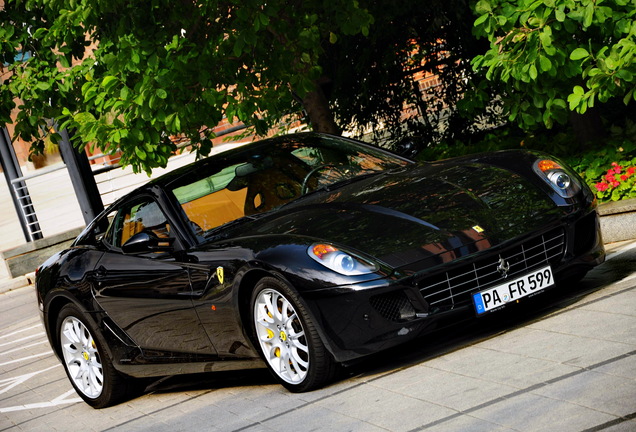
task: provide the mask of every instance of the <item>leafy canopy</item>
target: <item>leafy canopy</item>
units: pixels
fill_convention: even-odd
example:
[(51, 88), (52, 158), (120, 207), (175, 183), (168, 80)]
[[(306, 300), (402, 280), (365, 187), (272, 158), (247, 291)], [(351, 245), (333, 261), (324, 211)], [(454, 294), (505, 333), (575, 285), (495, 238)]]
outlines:
[(50, 128), (50, 119), (75, 132), (76, 145), (95, 144), (106, 152), (119, 149), (123, 152), (122, 163), (138, 171), (164, 165), (175, 149), (169, 135), (186, 135), (195, 150), (206, 155), (211, 149), (212, 128), (225, 117), (231, 122), (237, 119), (262, 134), (286, 116), (299, 111), (297, 100), (313, 90), (322, 70), (319, 62), (324, 42), (359, 33), (368, 34), (372, 16), (354, 0), (285, 1), (229, 0), (8, 0), (0, 14), (0, 57), (11, 73), (0, 91), (0, 126), (11, 122), (10, 113), (19, 97), (19, 111), (15, 124), (16, 135), (28, 142), (34, 141), (34, 150), (43, 150), (43, 138)]
[(486, 70), (488, 79), (501, 85), (500, 92), (506, 101), (509, 118), (525, 128), (543, 124), (549, 128), (556, 123), (566, 123), (570, 110), (583, 114), (598, 103), (618, 99), (629, 105), (636, 97), (636, 8), (633, 0), (479, 0), (474, 8), (479, 17), (474, 22), (476, 34), (487, 38), (491, 44), (487, 52), (474, 58), (473, 65), (476, 69)]
[[(436, 0), (401, 2), (391, 2), (384, 0), (366, 0), (362, 3), (374, 17), (374, 24), (368, 36), (358, 35), (340, 39), (338, 43), (329, 45), (324, 56), (323, 71), (331, 80), (331, 94), (334, 114), (341, 128), (361, 134), (372, 130), (376, 136), (395, 142), (412, 137), (419, 137), (421, 146), (455, 137), (468, 129), (475, 119), (464, 121), (457, 115), (456, 104), (473, 84), (470, 79), (474, 75), (469, 60), (489, 47), (485, 41), (476, 39), (472, 34), (473, 17), (469, 0)], [(425, 76), (429, 78), (419, 83), (413, 78)]]

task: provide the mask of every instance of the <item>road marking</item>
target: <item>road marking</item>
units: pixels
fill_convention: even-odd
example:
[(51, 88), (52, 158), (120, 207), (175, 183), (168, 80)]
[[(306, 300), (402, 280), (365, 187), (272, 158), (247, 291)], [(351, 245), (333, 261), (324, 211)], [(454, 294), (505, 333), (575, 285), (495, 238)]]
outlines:
[(70, 390), (49, 402), (34, 403), (25, 405), (21, 405), (10, 407), (0, 407), (0, 413), (18, 411), (32, 409), (53, 407), (58, 405), (75, 403), (82, 402), (82, 398), (77, 398), (65, 399), (69, 396), (74, 393), (76, 394), (75, 390)]
[(41, 324), (37, 324), (30, 327), (24, 328), (5, 335), (0, 335), (0, 339), (12, 336), (19, 333), (23, 332), (39, 327), (41, 327)]
[(2, 379), (0, 381), (0, 394), (2, 394), (33, 377), (43, 372), (53, 369), (53, 368), (61, 366), (61, 364), (57, 364), (44, 369), (39, 371), (10, 378)]
[(24, 350), (24, 349), (32, 347), (43, 344), (47, 344), (49, 342), (46, 340), (41, 340), (43, 341), (36, 342), (28, 345), (22, 346), (18, 348), (12, 349), (8, 351), (2, 352), (0, 352), (0, 356), (6, 355), (13, 352), (20, 351)]
[(0, 363), (0, 366), (4, 366), (9, 364), (21, 362), (35, 358), (40, 357), (52, 355), (53, 353), (52, 351), (48, 351), (43, 353), (35, 354), (30, 356), (17, 359), (2, 363)]
[(15, 343), (31, 339), (38, 337), (45, 336), (45, 333), (43, 332), (39, 332), (39, 333), (29, 336), (19, 339), (14, 340), (9, 342), (7, 342), (0, 344), (0, 347), (8, 345), (15, 344)]
[[(12, 412), (31, 409), (46, 408), (64, 404), (69, 404), (82, 402), (81, 398), (69, 398), (70, 395), (77, 393), (72, 389), (50, 401), (7, 407), (0, 407), (0, 413)], [(61, 366), (61, 364), (57, 364), (35, 372), (9, 378), (0, 379), (0, 394), (3, 394), (16, 387), (24, 383), (35, 376), (39, 374)]]

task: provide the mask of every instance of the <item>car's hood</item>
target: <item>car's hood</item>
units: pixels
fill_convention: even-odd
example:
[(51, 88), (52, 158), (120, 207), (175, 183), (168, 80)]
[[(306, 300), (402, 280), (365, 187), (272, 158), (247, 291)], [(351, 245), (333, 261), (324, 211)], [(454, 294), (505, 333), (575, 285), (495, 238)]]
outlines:
[(491, 247), (546, 225), (560, 213), (559, 208), (533, 184), (519, 175), (504, 169), (482, 164), (471, 163), (459, 166), (446, 166), (442, 164), (415, 165), (393, 172), (387, 172), (355, 181), (345, 186), (329, 191), (316, 192), (299, 200), (271, 215), (242, 227), (254, 234), (283, 234), (307, 236), (349, 247), (381, 260), (394, 268), (412, 266), (436, 255), (441, 262)]

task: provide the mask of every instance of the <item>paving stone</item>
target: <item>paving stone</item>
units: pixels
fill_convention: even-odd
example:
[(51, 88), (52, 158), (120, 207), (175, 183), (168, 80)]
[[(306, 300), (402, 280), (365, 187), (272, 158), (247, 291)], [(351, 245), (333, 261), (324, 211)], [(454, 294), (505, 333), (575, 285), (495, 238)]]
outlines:
[(320, 406), (339, 413), (364, 421), (391, 431), (408, 431), (424, 423), (428, 423), (455, 413), (456, 411), (437, 404), (432, 403), (402, 394), (389, 391), (371, 384), (367, 384), (352, 389), (346, 392), (319, 402)]
[(632, 432), (636, 431), (636, 420), (628, 420), (630, 421), (625, 421), (603, 429), (603, 432)]
[[(532, 392), (553, 399), (565, 401), (595, 410), (621, 417), (636, 412), (636, 381), (632, 379), (626, 379), (593, 371), (588, 371), (538, 389)], [(608, 393), (599, 389), (613, 389)]]
[(615, 376), (624, 378), (632, 381), (636, 380), (636, 353), (632, 352), (632, 355), (596, 368), (595, 369), (596, 372), (602, 373)]
[(636, 346), (636, 317), (632, 316), (604, 312), (583, 308), (570, 310), (567, 314), (561, 314), (532, 324), (530, 328), (540, 329), (608, 341), (628, 344)]
[(563, 375), (579, 370), (579, 368), (547, 360), (532, 358), (522, 355), (482, 348), (478, 345), (465, 350), (460, 350), (444, 356), (444, 361), (433, 360), (427, 363), (429, 367), (437, 368), (469, 377), (503, 384), (521, 389), (550, 380)]
[(636, 317), (636, 310), (633, 306), (636, 302), (636, 290), (626, 290), (619, 295), (605, 298), (601, 301), (592, 303), (583, 307), (584, 310), (588, 310), (613, 314), (621, 314)]
[(570, 403), (533, 394), (522, 394), (510, 399), (506, 399), (497, 403), (470, 413), (475, 417), (516, 430), (529, 432), (539, 431), (578, 432), (592, 425), (602, 424), (615, 419), (615, 416)]
[[(429, 368), (430, 374), (422, 373), (419, 378), (412, 380), (409, 385), (399, 387), (394, 390), (408, 396), (458, 411), (462, 411), (491, 400), (505, 396), (515, 392), (517, 388), (489, 381), (445, 371), (437, 371)], [(390, 389), (394, 389), (392, 376), (373, 382), (373, 386), (380, 386)]]
[[(260, 426), (251, 428), (246, 430), (252, 431), (269, 430), (281, 431), (286, 430), (301, 430), (304, 432), (321, 431), (338, 432), (349, 432), (366, 431), (371, 432), (380, 431), (387, 432), (386, 428), (376, 425), (371, 421), (367, 419), (361, 420), (345, 413), (337, 412), (325, 407), (312, 405), (311, 408), (307, 407), (291, 411), (284, 416), (277, 417), (263, 422), (262, 426), (271, 429), (261, 429)], [(360, 405), (365, 404), (365, 400), (360, 400), (356, 402)]]
[(434, 424), (429, 427), (421, 429), (417, 431), (446, 432), (513, 432), (513, 429), (470, 416), (464, 415), (463, 416), (455, 417), (443, 422)]
[(526, 328), (504, 334), (479, 344), (480, 347), (509, 353), (537, 358), (579, 367), (585, 367), (596, 364), (606, 359), (619, 356), (633, 350), (633, 346), (620, 342), (602, 340), (581, 336), (566, 334), (545, 329)]
[(214, 402), (216, 406), (229, 412), (240, 414), (247, 419), (261, 419), (289, 411), (306, 405), (306, 402), (283, 390), (281, 386), (265, 386), (262, 388), (250, 388), (243, 397), (233, 397)]

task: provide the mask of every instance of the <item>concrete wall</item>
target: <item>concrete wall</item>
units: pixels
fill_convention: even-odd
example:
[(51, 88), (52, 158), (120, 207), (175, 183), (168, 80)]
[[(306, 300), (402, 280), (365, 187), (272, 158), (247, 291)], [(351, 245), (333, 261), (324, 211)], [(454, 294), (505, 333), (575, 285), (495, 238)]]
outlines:
[(51, 256), (59, 251), (63, 250), (69, 246), (82, 230), (81, 227), (67, 232), (25, 244), (12, 249), (7, 250), (0, 253), (0, 258), (6, 267), (9, 278), (14, 278), (36, 271), (34, 270)]
[(604, 243), (611, 243), (628, 240), (636, 239), (636, 199), (628, 199), (604, 204), (600, 205), (598, 211), (601, 218), (601, 229), (603, 236)]

